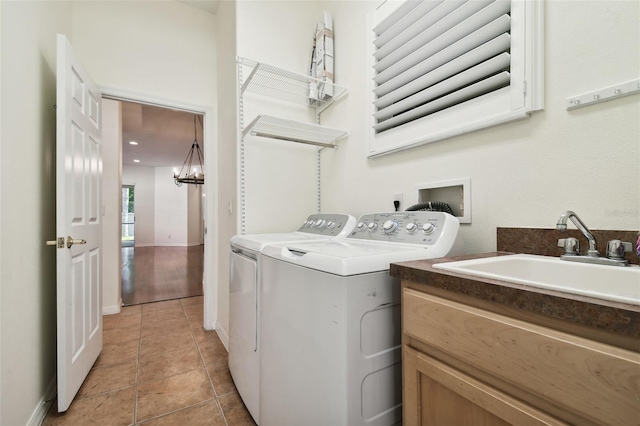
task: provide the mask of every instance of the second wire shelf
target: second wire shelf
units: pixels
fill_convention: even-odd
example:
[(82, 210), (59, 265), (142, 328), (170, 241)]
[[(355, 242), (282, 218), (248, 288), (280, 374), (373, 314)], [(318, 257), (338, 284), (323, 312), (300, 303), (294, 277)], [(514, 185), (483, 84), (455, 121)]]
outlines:
[(348, 133), (342, 130), (285, 119), (267, 115), (259, 115), (243, 130), (243, 138), (248, 134), (255, 136), (264, 137), (325, 147), (335, 148), (335, 143)]

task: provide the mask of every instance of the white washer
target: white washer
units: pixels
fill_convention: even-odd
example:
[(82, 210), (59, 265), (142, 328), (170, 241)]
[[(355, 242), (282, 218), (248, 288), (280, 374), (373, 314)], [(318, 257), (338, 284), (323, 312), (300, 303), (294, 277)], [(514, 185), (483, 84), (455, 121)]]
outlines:
[(343, 214), (314, 214), (309, 216), (300, 228), (295, 232), (246, 235), (236, 235), (231, 240), (230, 275), (230, 293), (229, 368), (238, 392), (256, 423), (260, 425), (259, 394), (259, 348), (260, 340), (258, 287), (260, 280), (260, 259), (257, 255), (266, 244), (273, 243), (326, 240), (345, 237), (355, 228), (356, 220), (353, 216)]
[(336, 241), (301, 242), (268, 245), (261, 251), (261, 362), (260, 409), (262, 426), (345, 425), (398, 425), (402, 421), (400, 298), (400, 282), (389, 275), (390, 262), (433, 258), (462, 253), (462, 244), (458, 234), (459, 221), (447, 213), (418, 211), (370, 214), (361, 217), (356, 229), (349, 237)]

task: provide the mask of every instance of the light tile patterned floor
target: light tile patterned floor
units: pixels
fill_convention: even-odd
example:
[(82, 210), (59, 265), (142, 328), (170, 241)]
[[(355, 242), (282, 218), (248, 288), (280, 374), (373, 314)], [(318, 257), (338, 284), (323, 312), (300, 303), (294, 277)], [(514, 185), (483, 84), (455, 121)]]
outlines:
[(42, 425), (175, 425), (186, 426), (213, 425), (218, 426), (255, 425), (237, 393), (227, 366), (227, 352), (216, 333), (203, 331), (203, 297), (200, 296), (125, 307), (119, 315), (104, 316), (103, 350), (68, 411), (62, 414), (56, 413), (56, 401)]

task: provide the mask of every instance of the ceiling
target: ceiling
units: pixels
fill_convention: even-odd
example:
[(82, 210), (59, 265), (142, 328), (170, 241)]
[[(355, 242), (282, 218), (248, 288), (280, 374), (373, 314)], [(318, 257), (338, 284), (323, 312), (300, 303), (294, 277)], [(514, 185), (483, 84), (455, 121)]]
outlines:
[[(168, 166), (180, 169), (196, 137), (194, 131), (194, 114), (192, 113), (153, 106), (127, 102), (122, 102), (122, 153), (123, 165), (132, 165), (154, 167), (163, 167)], [(204, 151), (204, 145), (202, 125), (202, 115), (198, 115), (197, 124), (197, 140), (201, 150)], [(131, 141), (136, 141), (137, 145), (130, 144)]]

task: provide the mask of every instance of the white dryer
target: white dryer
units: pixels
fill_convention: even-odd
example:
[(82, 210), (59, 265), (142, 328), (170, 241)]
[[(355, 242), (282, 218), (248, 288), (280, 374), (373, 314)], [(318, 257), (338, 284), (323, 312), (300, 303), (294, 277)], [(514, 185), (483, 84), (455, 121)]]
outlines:
[(260, 425), (259, 394), (260, 337), (259, 308), (260, 259), (258, 255), (264, 246), (269, 243), (277, 243), (326, 240), (346, 237), (355, 228), (356, 220), (353, 216), (343, 214), (314, 214), (309, 216), (298, 230), (286, 233), (257, 234), (249, 235), (235, 235), (231, 240), (229, 309), (230, 313), (229, 348), (229, 368), (238, 392), (256, 423)]
[(402, 420), (400, 297), (400, 282), (389, 275), (390, 262), (435, 258), (462, 253), (458, 219), (446, 213), (415, 211), (371, 214), (361, 217), (355, 231), (345, 239), (333, 241), (301, 242), (268, 245), (261, 251), (261, 350), (260, 409), (262, 426), (347, 425), (398, 425)]

